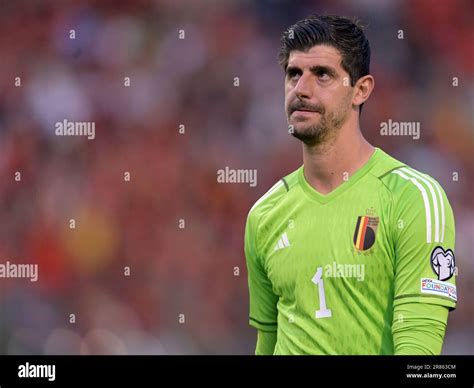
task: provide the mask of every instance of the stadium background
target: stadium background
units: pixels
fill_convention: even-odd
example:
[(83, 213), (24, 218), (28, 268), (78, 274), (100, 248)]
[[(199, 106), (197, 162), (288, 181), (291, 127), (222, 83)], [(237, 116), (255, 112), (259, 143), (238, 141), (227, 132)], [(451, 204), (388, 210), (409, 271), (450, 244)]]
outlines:
[[(243, 244), (244, 221), (251, 204), (281, 177), (296, 169), (301, 163), (301, 145), (288, 134), (283, 107), (283, 74), (276, 61), (282, 30), (310, 13), (331, 13), (358, 17), (368, 25), (376, 87), (362, 114), (362, 129), (369, 141), (416, 168), (431, 174), (444, 186), (454, 210), (457, 225), (458, 309), (450, 315), (444, 354), (474, 354), (473, 290), (474, 286), (473, 115), (473, 3), (469, 1), (373, 1), (173, 1), (24, 1), (1, 1), (0, 12), (0, 262), (39, 263), (39, 279), (36, 283), (23, 279), (0, 279), (0, 354), (248, 354), (253, 352), (256, 332), (248, 326), (248, 296)], [(55, 136), (53, 123), (64, 119), (96, 122), (96, 140)], [(218, 184), (215, 172), (224, 167), (258, 169), (258, 185)], [(421, 138), (380, 136), (380, 123), (387, 120), (421, 122)], [(70, 229), (69, 219), (76, 219), (76, 229)], [(124, 87), (124, 77), (130, 77), (130, 87)], [(129, 183), (123, 179), (126, 171), (132, 175)], [(21, 172), (21, 181), (14, 181), (16, 171)], [(179, 40), (179, 30), (185, 30), (185, 39)], [(21, 87), (15, 86), (15, 77), (21, 77)], [(185, 125), (185, 134), (179, 134), (179, 124)], [(185, 229), (179, 229), (179, 219), (185, 220)], [(397, 39), (398, 31), (403, 29), (404, 39)], [(124, 267), (130, 267), (130, 276), (124, 276)], [(459, 85), (453, 87), (453, 77), (458, 77)]]

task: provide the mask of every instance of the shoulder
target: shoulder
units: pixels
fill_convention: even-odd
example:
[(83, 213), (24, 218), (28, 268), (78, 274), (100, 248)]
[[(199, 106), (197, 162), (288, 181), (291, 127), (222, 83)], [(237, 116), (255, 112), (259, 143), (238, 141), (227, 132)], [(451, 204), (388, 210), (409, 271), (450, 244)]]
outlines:
[(255, 202), (248, 213), (248, 218), (258, 222), (259, 219), (271, 210), (275, 208), (276, 205), (288, 195), (297, 184), (298, 178), (298, 172), (301, 167), (290, 174), (280, 179)]
[(394, 199), (398, 202), (402, 202), (407, 201), (412, 204), (426, 204), (426, 202), (432, 202), (432, 206), (440, 205), (447, 201), (446, 194), (439, 182), (430, 175), (406, 165), (405, 166), (394, 169), (382, 179), (385, 185), (390, 191)]
[(425, 173), (415, 169), (380, 150), (382, 154), (378, 165), (373, 168), (372, 173), (376, 178), (380, 180), (391, 194), (394, 200), (418, 199), (422, 200), (425, 193), (428, 194), (437, 194), (440, 198), (445, 197), (444, 190), (437, 180), (431, 176)]
[(413, 223), (413, 225), (426, 226), (426, 241), (430, 242), (434, 241), (439, 242), (443, 235), (445, 226), (450, 228), (454, 221), (451, 208), (445, 192), (443, 188), (437, 180), (429, 175), (404, 164), (392, 169), (379, 178), (383, 183), (391, 195), (394, 214), (407, 222)]

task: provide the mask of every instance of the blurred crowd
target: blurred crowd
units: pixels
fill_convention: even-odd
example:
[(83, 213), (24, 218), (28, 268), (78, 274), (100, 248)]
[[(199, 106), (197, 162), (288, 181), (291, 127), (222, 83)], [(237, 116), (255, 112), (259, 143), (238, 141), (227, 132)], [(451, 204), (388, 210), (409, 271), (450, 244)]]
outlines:
[[(444, 353), (474, 353), (474, 306), (469, 294), (474, 287), (473, 241), (474, 231), (473, 95), (472, 3), (468, 1), (294, 1), (129, 0), (36, 1), (24, 0), (0, 4), (0, 262), (38, 263), (39, 280), (0, 279), (0, 354), (252, 354), (256, 332), (248, 326), (248, 296), (243, 241), (245, 220), (250, 206), (276, 181), (302, 164), (300, 144), (288, 134), (283, 105), (283, 73), (276, 61), (282, 31), (309, 13), (332, 13), (358, 17), (368, 25), (367, 34), (372, 46), (372, 69), (377, 86), (362, 115), (362, 129), (369, 141), (412, 166), (435, 177), (446, 190), (456, 217), (456, 254), (459, 273), (459, 306), (450, 316)], [(380, 136), (380, 123), (389, 119), (421, 122), (421, 138)], [(258, 169), (258, 186), (217, 183), (217, 170), (227, 167)], [(64, 119), (95, 122), (96, 138), (55, 136), (55, 123)]]

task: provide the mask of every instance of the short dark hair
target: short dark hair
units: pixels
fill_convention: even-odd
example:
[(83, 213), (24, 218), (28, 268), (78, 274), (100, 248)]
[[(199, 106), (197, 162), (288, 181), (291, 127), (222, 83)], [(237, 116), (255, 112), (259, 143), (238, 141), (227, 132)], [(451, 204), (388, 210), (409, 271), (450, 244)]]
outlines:
[(350, 76), (350, 80), (351, 86), (354, 86), (356, 81), (363, 76), (369, 74), (370, 68), (370, 45), (363, 31), (363, 27), (358, 20), (332, 15), (323, 16), (319, 15), (311, 15), (288, 28), (284, 33), (281, 40), (282, 44), (278, 57), (280, 65), (286, 70), (290, 52), (294, 50), (307, 51), (312, 47), (319, 44), (328, 45), (335, 48), (340, 52), (342, 57), (341, 66)]

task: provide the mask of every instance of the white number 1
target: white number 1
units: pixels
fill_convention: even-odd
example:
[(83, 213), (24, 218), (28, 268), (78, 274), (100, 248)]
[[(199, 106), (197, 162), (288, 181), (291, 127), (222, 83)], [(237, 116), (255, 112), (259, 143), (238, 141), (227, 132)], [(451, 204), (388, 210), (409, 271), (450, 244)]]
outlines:
[(311, 281), (318, 286), (319, 291), (320, 309), (316, 310), (315, 317), (318, 318), (327, 318), (332, 316), (331, 309), (326, 308), (326, 302), (324, 286), (324, 282), (322, 278), (323, 267), (318, 267), (316, 272)]

